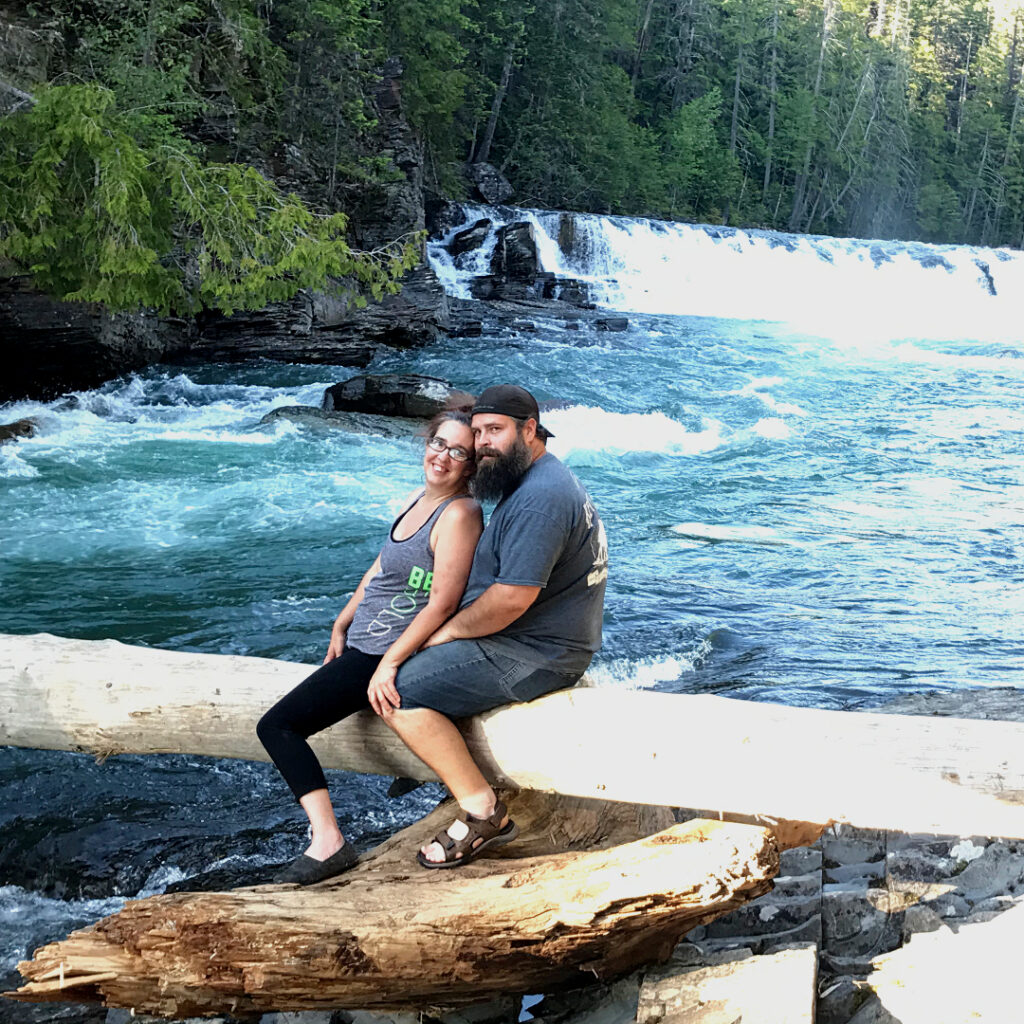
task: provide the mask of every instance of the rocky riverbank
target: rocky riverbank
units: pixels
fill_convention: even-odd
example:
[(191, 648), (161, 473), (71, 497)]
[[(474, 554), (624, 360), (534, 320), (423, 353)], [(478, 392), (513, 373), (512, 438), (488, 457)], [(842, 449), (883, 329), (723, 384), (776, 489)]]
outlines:
[[(531, 224), (515, 221), (500, 228), (498, 242), (470, 300), (450, 299), (426, 261), (403, 277), (401, 292), (359, 309), (345, 301), (344, 281), (336, 294), (301, 292), (290, 301), (226, 316), (208, 309), (190, 317), (162, 317), (148, 310), (112, 314), (96, 304), (57, 301), (35, 290), (29, 277), (0, 270), (0, 403), (21, 398), (52, 399), (67, 391), (92, 388), (113, 377), (162, 361), (188, 362), (233, 361), (261, 359), (366, 367), (381, 349), (428, 345), (444, 337), (480, 336), (486, 323), (497, 330), (532, 331), (537, 318), (555, 319), (569, 329), (622, 330), (623, 322), (594, 310), (579, 282), (561, 281), (541, 270)], [(447, 239), (453, 259), (464, 258), (483, 243), (493, 225), (485, 220), (457, 232), (464, 218), (459, 205), (429, 193), (424, 184), (423, 147), (403, 116), (401, 102), (401, 65), (392, 59), (384, 65), (375, 98), (379, 122), (379, 157), (388, 161), (393, 177), (352, 192), (345, 201), (352, 243), (369, 251), (400, 237), (425, 231), (433, 239)], [(285, 190), (319, 198), (319, 173), (291, 146), (281, 159), (262, 159), (258, 168)], [(508, 202), (513, 192), (507, 181), (489, 164), (464, 167), (466, 194), (490, 204)]]

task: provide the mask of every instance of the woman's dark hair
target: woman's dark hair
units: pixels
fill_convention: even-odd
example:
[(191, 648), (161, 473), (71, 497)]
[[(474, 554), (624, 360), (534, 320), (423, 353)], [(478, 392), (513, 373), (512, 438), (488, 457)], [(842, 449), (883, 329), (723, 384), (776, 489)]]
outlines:
[(471, 428), (471, 416), (467, 413), (463, 411), (455, 409), (445, 409), (435, 415), (429, 422), (422, 432), (423, 436), (429, 438), (435, 435), (440, 426), (444, 423), (450, 421), (459, 423)]
[(418, 434), (428, 439), (434, 435), (443, 422), (454, 421), (471, 428), (471, 416), (475, 398), (472, 394), (457, 390), (452, 390), (446, 399), (445, 408), (436, 414)]

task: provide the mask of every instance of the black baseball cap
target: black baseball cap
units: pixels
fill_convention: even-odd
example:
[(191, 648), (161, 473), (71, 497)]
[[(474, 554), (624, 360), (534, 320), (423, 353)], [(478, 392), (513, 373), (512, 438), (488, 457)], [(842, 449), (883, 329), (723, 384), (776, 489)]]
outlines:
[(540, 415), (537, 400), (525, 389), (516, 385), (504, 384), (487, 387), (475, 401), (472, 413), (494, 413), (508, 416), (522, 421), (532, 417), (537, 423), (537, 434), (543, 440), (555, 436), (540, 424)]

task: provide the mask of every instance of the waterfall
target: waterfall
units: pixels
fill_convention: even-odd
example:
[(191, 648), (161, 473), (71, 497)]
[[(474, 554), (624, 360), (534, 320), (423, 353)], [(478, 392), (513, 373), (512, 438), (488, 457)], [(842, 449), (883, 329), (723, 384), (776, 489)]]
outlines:
[[(1024, 253), (1015, 250), (884, 240), (847, 239), (621, 217), (464, 204), (464, 222), (428, 245), (429, 260), (451, 296), (469, 298), (472, 278), (487, 274), (498, 228), (510, 223), (528, 221), (532, 226), (541, 270), (587, 283), (591, 299), (600, 307), (626, 312), (789, 322), (815, 334), (833, 335), (862, 331), (896, 337), (1020, 339), (1020, 297), (1024, 292)], [(453, 258), (446, 245), (461, 231), (482, 218), (492, 224), (483, 246)]]

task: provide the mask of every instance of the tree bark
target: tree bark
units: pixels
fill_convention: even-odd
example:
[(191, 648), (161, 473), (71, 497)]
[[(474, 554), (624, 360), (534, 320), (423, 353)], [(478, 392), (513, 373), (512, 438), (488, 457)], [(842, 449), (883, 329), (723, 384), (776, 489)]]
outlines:
[(476, 162), (485, 163), (489, 160), (490, 151), (500, 114), (501, 107), (507, 91), (515, 58), (515, 53), (520, 41), (520, 34), (514, 34), (507, 47), (499, 83), (492, 104), (488, 120), (482, 140), (474, 158)]
[[(485, 774), (496, 786), (663, 806), (673, 806), (822, 824), (833, 821), (903, 831), (1024, 838), (1024, 725), (933, 717), (825, 711), (709, 696), (630, 691), (581, 685), (525, 704), (504, 707), (460, 723), (467, 745)], [(47, 636), (0, 636), (0, 744), (87, 751), (97, 754), (178, 752), (266, 760), (253, 729), (263, 710), (300, 681), (313, 667), (265, 659), (177, 653), (100, 641), (76, 641)], [(313, 741), (325, 767), (429, 779), (432, 775), (375, 715), (365, 711), (316, 736)]]
[(397, 836), (342, 877), (308, 888), (265, 886), (223, 893), (163, 895), (129, 903), (121, 912), (36, 951), (35, 959), (18, 965), (28, 983), (11, 996), (24, 1001), (93, 1001), (172, 1018), (227, 1013), (234, 1015), (336, 1008), (397, 1009), (465, 1005), (509, 993), (552, 990), (620, 976), (646, 963), (665, 959), (684, 933), (768, 891), (779, 862), (772, 835), (758, 827), (700, 820), (675, 826), (639, 841), (602, 851), (510, 860), (481, 859), (455, 871), (426, 871), (409, 864), (411, 837)]

